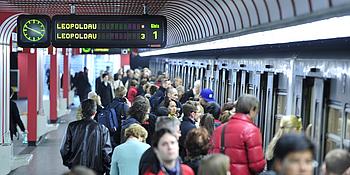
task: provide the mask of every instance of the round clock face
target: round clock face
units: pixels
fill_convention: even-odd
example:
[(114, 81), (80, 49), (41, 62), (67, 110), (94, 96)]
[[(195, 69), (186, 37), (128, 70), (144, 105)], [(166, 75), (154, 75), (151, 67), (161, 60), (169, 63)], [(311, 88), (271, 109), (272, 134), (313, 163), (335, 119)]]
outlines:
[(28, 39), (30, 41), (35, 42), (40, 40), (45, 36), (45, 32), (46, 30), (44, 25), (40, 20), (32, 19), (31, 19), (24, 24), (23, 29), (23, 34), (27, 40)]

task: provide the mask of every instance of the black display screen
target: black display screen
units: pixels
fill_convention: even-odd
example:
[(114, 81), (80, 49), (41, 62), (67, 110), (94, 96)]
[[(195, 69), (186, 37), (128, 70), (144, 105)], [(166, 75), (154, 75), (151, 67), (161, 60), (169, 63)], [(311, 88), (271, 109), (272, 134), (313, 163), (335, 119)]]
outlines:
[(33, 47), (31, 48), (48, 47), (50, 44), (50, 20), (49, 16), (43, 15), (20, 15), (17, 19), (17, 26), (18, 42), (18, 46), (23, 47)]
[(52, 45), (56, 47), (74, 48), (83, 47), (99, 47), (116, 48), (114, 47), (123, 48), (160, 48), (166, 46), (166, 18), (162, 16), (145, 15), (139, 16), (101, 16), (79, 15), (57, 15), (52, 18)]

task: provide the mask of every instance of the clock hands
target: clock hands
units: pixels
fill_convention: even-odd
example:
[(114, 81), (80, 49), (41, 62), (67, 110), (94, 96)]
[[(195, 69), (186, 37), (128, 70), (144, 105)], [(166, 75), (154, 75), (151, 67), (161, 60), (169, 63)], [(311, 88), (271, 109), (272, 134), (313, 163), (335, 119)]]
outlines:
[(42, 36), (44, 35), (38, 31), (27, 26), (25, 27), (32, 31)]

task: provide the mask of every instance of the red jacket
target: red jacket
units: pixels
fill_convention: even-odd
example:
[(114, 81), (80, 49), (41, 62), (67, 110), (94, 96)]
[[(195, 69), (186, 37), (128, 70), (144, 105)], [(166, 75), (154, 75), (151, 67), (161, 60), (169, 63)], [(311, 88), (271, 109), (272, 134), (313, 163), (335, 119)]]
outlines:
[[(262, 140), (260, 131), (258, 127), (257, 128), (248, 115), (241, 113), (236, 113), (228, 122), (226, 127), (224, 136), (225, 140), (225, 154), (230, 157), (230, 171), (232, 175), (248, 175), (257, 174), (264, 170), (265, 162), (262, 145)], [(220, 153), (221, 139), (221, 134), (224, 123), (214, 131), (212, 138), (212, 142), (214, 146), (211, 152), (214, 153)]]
[[(184, 164), (181, 164), (181, 175), (195, 175), (192, 169), (188, 166)], [(167, 175), (161, 170), (156, 174), (155, 174), (151, 172), (151, 168), (150, 168), (142, 175)]]
[(138, 92), (137, 93), (137, 88), (135, 86), (131, 86), (129, 89), (128, 93), (127, 94), (127, 98), (132, 104), (133, 102), (136, 97)]

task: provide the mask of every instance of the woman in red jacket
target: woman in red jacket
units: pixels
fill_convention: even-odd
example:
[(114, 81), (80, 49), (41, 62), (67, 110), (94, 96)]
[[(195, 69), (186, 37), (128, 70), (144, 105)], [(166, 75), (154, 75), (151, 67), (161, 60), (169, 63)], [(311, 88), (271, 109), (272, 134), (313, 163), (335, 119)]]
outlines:
[[(223, 153), (230, 157), (230, 171), (232, 175), (253, 175), (263, 171), (265, 166), (265, 162), (262, 145), (262, 141), (261, 134), (259, 129), (253, 122), (254, 119), (258, 112), (259, 105), (258, 101), (255, 96), (249, 95), (243, 95), (237, 100), (236, 112), (230, 119), (227, 123), (222, 125), (215, 130), (212, 137), (212, 142), (214, 146), (212, 153)], [(225, 139), (220, 139), (223, 137)]]
[(133, 103), (135, 98), (136, 98), (138, 92), (137, 87), (137, 80), (131, 80), (130, 85), (130, 87), (127, 94), (127, 98), (130, 102), (131, 104)]
[(146, 175), (180, 175), (178, 174), (185, 175), (194, 175), (194, 173), (192, 169), (188, 166), (184, 164), (181, 164), (179, 158), (179, 147), (178, 143), (177, 138), (169, 129), (161, 129), (155, 133), (154, 132), (154, 136), (152, 146), (159, 160), (160, 164), (160, 169), (158, 173), (152, 173), (150, 168), (143, 174)]

